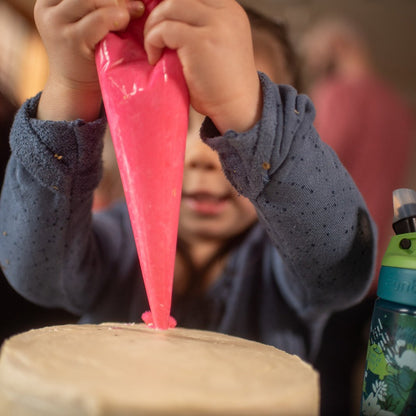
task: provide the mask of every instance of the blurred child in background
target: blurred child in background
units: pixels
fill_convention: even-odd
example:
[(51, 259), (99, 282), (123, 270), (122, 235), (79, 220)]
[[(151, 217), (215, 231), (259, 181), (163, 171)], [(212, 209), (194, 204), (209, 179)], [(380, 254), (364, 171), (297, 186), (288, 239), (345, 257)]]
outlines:
[(393, 232), (391, 224), (393, 215), (392, 202), (393, 189), (404, 187), (408, 180), (413, 153), (414, 121), (410, 106), (390, 83), (380, 75), (375, 66), (365, 37), (353, 23), (345, 19), (337, 18), (329, 18), (318, 22), (303, 35), (302, 55), (305, 65), (304, 70), (309, 79), (310, 86), (308, 92), (314, 103), (316, 110), (315, 126), (322, 139), (333, 148), (355, 181), (367, 203), (378, 229), (378, 259), (372, 293), (376, 291), (378, 269)]

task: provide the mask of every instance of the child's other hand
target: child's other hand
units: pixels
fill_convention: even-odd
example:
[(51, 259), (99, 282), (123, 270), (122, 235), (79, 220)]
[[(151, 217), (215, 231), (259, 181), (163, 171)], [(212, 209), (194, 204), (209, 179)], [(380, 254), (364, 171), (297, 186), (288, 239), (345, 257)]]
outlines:
[(149, 62), (153, 64), (158, 60), (164, 47), (175, 49), (181, 61), (190, 94), (191, 104), (197, 111), (210, 117), (222, 134), (229, 129), (244, 131), (252, 127), (260, 119), (261, 107), (261, 88), (254, 61), (250, 25), (247, 17), (241, 6), (235, 0), (163, 0), (151, 13), (145, 25), (145, 48), (148, 54)]
[[(101, 100), (99, 84), (94, 55), (96, 45), (108, 32), (125, 29), (131, 18), (140, 16), (144, 10), (143, 2), (134, 0), (37, 0), (34, 11), (35, 22), (44, 44), (49, 58), (49, 78), (41, 99), (41, 104), (38, 113), (41, 118), (62, 119), (77, 118), (92, 119), (97, 116)], [(46, 98), (55, 99), (55, 107), (58, 99), (63, 101), (60, 114), (50, 112), (52, 103), (48, 108), (44, 106)], [(85, 106), (82, 105), (86, 98)], [(91, 107), (89, 112), (87, 105)]]

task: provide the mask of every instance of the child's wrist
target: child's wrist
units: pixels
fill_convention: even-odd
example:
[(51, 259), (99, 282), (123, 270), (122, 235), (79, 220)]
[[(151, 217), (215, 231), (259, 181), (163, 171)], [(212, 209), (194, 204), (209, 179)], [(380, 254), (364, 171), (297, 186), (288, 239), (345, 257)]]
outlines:
[(91, 121), (95, 120), (100, 116), (101, 106), (101, 92), (99, 87), (82, 90), (63, 85), (49, 80), (42, 93), (38, 107), (37, 118), (44, 120), (48, 120), (57, 121), (64, 120), (68, 121), (80, 119), (87, 121)]
[(259, 83), (257, 89), (250, 95), (248, 94), (243, 97), (236, 98), (233, 103), (229, 103), (222, 109), (218, 109), (217, 113), (209, 116), (221, 134), (224, 134), (226, 131), (231, 130), (241, 133), (250, 130), (261, 118), (263, 106), (263, 101), (262, 90)]

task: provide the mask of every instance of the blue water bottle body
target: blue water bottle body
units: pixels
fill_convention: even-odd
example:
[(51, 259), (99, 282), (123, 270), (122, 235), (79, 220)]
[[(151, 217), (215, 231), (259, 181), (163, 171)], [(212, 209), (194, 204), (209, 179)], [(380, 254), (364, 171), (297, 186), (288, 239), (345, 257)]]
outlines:
[(363, 388), (361, 415), (365, 416), (376, 415), (416, 416), (416, 308), (378, 298), (375, 303), (371, 324)]
[(393, 191), (393, 228), (396, 234), (391, 239), (383, 258), (379, 276), (377, 291), (378, 298), (375, 303), (371, 322), (364, 377), (360, 416), (416, 416), (416, 191), (402, 188)]

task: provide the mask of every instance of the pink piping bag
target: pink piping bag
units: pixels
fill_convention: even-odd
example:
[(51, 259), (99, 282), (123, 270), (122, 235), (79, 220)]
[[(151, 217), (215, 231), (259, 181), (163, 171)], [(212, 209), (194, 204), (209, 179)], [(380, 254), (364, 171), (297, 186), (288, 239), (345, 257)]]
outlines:
[(145, 312), (141, 317), (149, 326), (159, 329), (167, 329), (177, 324), (170, 314), (180, 204), (189, 107), (189, 97), (180, 62), (175, 51), (166, 49), (156, 66), (149, 65), (143, 46), (143, 26), (148, 13), (158, 4), (158, 0), (145, 0), (146, 12), (142, 18), (132, 21), (124, 32), (109, 33), (96, 48), (96, 62), (104, 104), (117, 158), (139, 259), (151, 312)]

